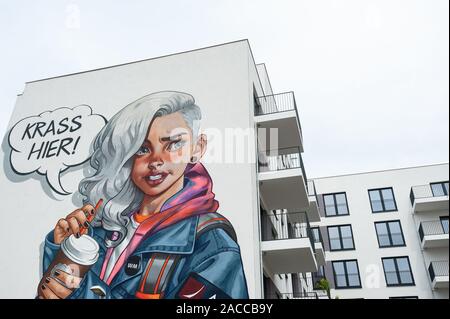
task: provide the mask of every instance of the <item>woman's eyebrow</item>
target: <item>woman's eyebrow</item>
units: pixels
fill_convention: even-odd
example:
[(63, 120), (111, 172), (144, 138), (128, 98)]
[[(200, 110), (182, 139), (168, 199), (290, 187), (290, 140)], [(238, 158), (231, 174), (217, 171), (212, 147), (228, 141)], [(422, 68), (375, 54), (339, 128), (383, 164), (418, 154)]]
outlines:
[(171, 136), (165, 137), (161, 137), (160, 140), (164, 142), (167, 141), (173, 141), (179, 139), (182, 135), (186, 135), (188, 133), (181, 133)]

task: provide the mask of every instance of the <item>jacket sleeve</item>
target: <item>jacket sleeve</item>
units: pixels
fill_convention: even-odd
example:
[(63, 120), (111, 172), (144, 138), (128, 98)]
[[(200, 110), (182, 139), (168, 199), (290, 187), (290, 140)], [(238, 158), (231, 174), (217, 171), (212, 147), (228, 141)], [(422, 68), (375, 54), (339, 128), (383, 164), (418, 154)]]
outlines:
[(53, 240), (53, 231), (50, 231), (45, 238), (44, 244), (43, 259), (43, 273), (45, 273), (60, 249), (60, 245), (59, 244), (55, 244)]
[[(99, 299), (101, 295), (94, 293), (94, 291), (101, 292), (105, 293), (105, 299), (108, 299), (110, 296), (110, 289), (108, 285), (104, 282), (90, 269), (85, 275), (80, 283), (80, 286), (71, 293), (66, 299)], [(60, 245), (54, 243), (53, 238), (53, 230), (46, 236), (45, 240), (43, 258), (43, 269), (44, 273), (45, 273), (60, 249)], [(93, 287), (97, 287), (97, 289), (92, 290)], [(92, 230), (89, 234), (92, 235)]]
[(189, 281), (195, 278), (210, 291), (209, 295), (203, 295), (202, 298), (217, 298), (217, 299), (229, 297), (235, 299), (248, 299), (248, 291), (239, 247), (223, 229), (214, 229), (201, 236), (196, 243), (194, 252), (185, 265), (183, 272), (188, 275), (181, 285), (175, 298), (179, 298), (186, 286)]

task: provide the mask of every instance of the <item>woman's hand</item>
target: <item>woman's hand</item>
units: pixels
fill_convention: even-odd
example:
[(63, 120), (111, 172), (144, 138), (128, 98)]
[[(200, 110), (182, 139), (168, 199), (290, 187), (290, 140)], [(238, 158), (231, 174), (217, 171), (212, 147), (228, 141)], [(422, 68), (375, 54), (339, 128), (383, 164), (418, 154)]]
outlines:
[(38, 289), (38, 299), (65, 299), (72, 293), (74, 289), (78, 288), (82, 278), (69, 274), (61, 270), (56, 270), (54, 273), (54, 277), (47, 277)]
[(82, 235), (81, 232), (82, 228), (89, 228), (88, 219), (92, 220), (96, 212), (94, 206), (87, 204), (80, 208), (75, 210), (64, 218), (61, 218), (57, 223), (54, 229), (53, 235), (54, 243), (59, 245), (66, 238), (73, 234), (78, 238)]

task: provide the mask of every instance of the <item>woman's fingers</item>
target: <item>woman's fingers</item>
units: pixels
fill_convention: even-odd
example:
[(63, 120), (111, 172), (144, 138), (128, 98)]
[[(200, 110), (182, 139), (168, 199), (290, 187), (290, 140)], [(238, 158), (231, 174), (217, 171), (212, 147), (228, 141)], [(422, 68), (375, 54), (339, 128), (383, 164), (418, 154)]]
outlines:
[(45, 287), (47, 291), (48, 289), (59, 298), (64, 299), (68, 297), (72, 292), (72, 290), (66, 287), (57, 281), (53, 278), (47, 277), (45, 280), (44, 287)]
[(91, 205), (89, 204), (82, 206), (81, 210), (87, 219), (83, 224), (82, 228), (80, 232), (82, 234), (86, 234), (88, 231), (89, 226), (90, 228), (90, 222), (94, 219), (95, 215), (95, 208)]
[(90, 220), (92, 220), (96, 212), (94, 206), (90, 204), (85, 204), (81, 209), (84, 213), (86, 217)]
[(78, 288), (82, 279), (82, 278), (69, 274), (61, 270), (56, 270), (54, 273), (54, 278), (56, 278), (67, 286), (67, 288), (74, 289)]
[(67, 219), (68, 224), (72, 234), (74, 234), (77, 239), (80, 235), (80, 226), (77, 219), (75, 217), (71, 217)]
[(84, 211), (80, 209), (76, 210), (68, 216), (68, 218), (72, 218), (73, 217), (78, 221), (79, 225), (83, 226), (85, 223), (87, 219), (87, 218)]
[(100, 208), (104, 200), (100, 199), (95, 208), (92, 204), (87, 204), (80, 208), (75, 210), (64, 218), (60, 219), (57, 223), (54, 229), (53, 235), (54, 243), (59, 244), (67, 237), (71, 234), (74, 234), (77, 238), (82, 235), (87, 233), (87, 230), (90, 226), (90, 222), (94, 219), (96, 212), (96, 208)]
[(39, 295), (43, 297), (45, 298), (43, 299), (61, 299), (45, 284), (41, 284), (41, 285), (39, 288)]
[(53, 239), (55, 244), (60, 244), (70, 233), (70, 228), (68, 222), (64, 219), (60, 219), (57, 223), (55, 227), (53, 235), (54, 237)]
[(57, 228), (58, 226), (60, 230), (64, 232), (70, 232), (70, 230), (68, 222), (64, 219), (63, 218), (59, 220), (58, 219)]

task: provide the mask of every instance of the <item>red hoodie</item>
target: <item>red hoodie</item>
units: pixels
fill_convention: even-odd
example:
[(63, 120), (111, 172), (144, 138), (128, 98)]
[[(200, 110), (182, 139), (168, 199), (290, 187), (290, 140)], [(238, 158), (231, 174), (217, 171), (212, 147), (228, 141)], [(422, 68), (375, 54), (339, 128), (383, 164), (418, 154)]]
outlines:
[[(215, 195), (212, 191), (212, 181), (207, 171), (201, 163), (189, 164), (186, 169), (184, 174), (185, 182), (183, 189), (168, 200), (163, 205), (160, 213), (151, 216), (139, 225), (125, 250), (121, 253), (106, 282), (109, 285), (120, 270), (128, 258), (136, 249), (142, 241), (159, 231), (180, 221), (194, 216), (218, 211), (219, 203), (214, 199)], [(103, 279), (109, 260), (114, 248), (109, 248), (105, 257), (101, 273), (100, 278)]]

